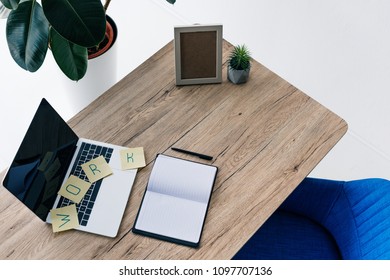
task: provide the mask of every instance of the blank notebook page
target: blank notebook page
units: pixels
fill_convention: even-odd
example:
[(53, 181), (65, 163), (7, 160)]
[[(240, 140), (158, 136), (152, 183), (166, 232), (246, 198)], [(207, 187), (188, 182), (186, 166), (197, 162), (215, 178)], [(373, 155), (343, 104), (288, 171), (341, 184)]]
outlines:
[(206, 165), (184, 160), (163, 155), (158, 155), (151, 173), (148, 184), (138, 216), (135, 227), (136, 229), (173, 238), (187, 241), (197, 243), (200, 237), (217, 169), (215, 166)]

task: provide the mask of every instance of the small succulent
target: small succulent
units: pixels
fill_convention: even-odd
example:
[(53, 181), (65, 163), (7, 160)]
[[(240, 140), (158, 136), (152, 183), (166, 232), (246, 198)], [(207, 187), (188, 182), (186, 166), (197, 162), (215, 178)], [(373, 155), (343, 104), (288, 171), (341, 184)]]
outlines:
[(228, 62), (230, 68), (237, 70), (246, 70), (250, 68), (251, 62), (251, 57), (250, 53), (248, 49), (245, 45), (238, 45), (236, 46), (235, 46), (230, 55)]

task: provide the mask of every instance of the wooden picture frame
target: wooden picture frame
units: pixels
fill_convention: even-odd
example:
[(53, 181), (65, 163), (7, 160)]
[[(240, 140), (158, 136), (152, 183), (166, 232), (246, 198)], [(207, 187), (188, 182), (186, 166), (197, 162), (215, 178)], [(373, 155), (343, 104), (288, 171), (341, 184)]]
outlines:
[(177, 85), (205, 84), (222, 82), (222, 25), (193, 25), (191, 26), (178, 26), (174, 28), (175, 56), (176, 82)]

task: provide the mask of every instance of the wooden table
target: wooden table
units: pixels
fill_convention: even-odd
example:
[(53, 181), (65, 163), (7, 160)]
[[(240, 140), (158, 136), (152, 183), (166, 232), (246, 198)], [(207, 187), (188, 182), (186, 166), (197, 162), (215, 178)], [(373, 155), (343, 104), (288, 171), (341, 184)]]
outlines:
[[(223, 84), (184, 86), (175, 86), (174, 51), (172, 41), (68, 122), (79, 136), (129, 147), (145, 147), (147, 166), (139, 171), (124, 216), (118, 236), (113, 239), (77, 231), (71, 231), (54, 234), (50, 225), (44, 223), (26, 208), (4, 188), (0, 188), (0, 259), (230, 259), (340, 139), (348, 129), (345, 121), (257, 62), (253, 63), (250, 80), (245, 85), (234, 85), (226, 80), (226, 63), (223, 67)], [(199, 249), (195, 249), (133, 234), (131, 230), (156, 154), (164, 153), (194, 160), (198, 159), (169, 150), (173, 146), (212, 155), (215, 159), (210, 163), (220, 167)], [(223, 48), (223, 61), (225, 61), (232, 46), (224, 41)]]

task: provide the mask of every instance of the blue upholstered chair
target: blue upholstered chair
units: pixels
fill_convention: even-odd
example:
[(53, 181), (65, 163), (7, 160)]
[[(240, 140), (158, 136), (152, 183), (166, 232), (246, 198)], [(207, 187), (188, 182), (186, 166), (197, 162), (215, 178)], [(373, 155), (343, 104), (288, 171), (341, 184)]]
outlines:
[(368, 179), (345, 182), (320, 179), (306, 178), (297, 188), (242, 248), (233, 259), (371, 259), (390, 259), (390, 181), (382, 179)]

